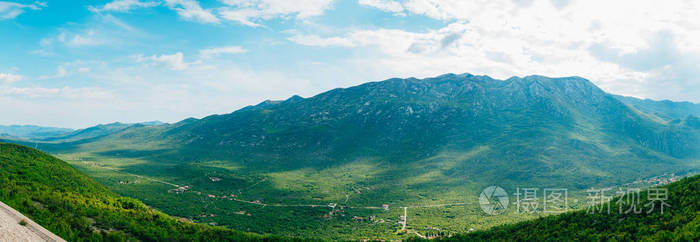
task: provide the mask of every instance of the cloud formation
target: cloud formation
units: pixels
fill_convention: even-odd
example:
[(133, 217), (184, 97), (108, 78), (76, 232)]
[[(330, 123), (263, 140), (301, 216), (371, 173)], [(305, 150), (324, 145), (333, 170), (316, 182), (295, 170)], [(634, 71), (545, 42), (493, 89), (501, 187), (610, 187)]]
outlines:
[(89, 7), (90, 10), (98, 12), (105, 11), (124, 12), (128, 12), (135, 9), (144, 8), (154, 7), (160, 5), (160, 2), (151, 1), (129, 0), (115, 0), (115, 1), (107, 3), (101, 7), (92, 7), (94, 6)]
[(7, 84), (15, 82), (23, 79), (24, 78), (20, 75), (13, 74), (9, 73), (0, 73), (0, 84)]
[(165, 0), (165, 5), (171, 9), (176, 11), (180, 17), (186, 20), (191, 20), (204, 23), (219, 23), (220, 21), (218, 17), (213, 14), (211, 10), (207, 9), (203, 9), (200, 5), (198, 1), (194, 0)]
[(23, 13), (27, 10), (40, 10), (48, 5), (44, 2), (36, 2), (32, 4), (23, 4), (19, 3), (11, 2), (0, 1), (0, 21), (2, 20), (13, 19)]
[(303, 20), (308, 18), (322, 15), (327, 10), (331, 8), (333, 0), (300, 0), (296, 1), (278, 0), (222, 0), (220, 1), (228, 6), (218, 9), (221, 17), (228, 20), (237, 22), (241, 24), (255, 27), (260, 25), (259, 20), (268, 20), (274, 18), (281, 18), (292, 17)]
[(165, 54), (157, 55), (153, 55), (149, 57), (138, 56), (137, 59), (138, 62), (146, 62), (153, 66), (169, 68), (168, 69), (172, 70), (184, 70), (191, 64), (184, 61), (184, 56), (182, 52), (178, 52), (170, 55)]
[[(700, 9), (699, 2), (683, 1), (660, 4), (654, 1), (567, 1), (553, 0), (509, 1), (505, 0), (471, 1), (449, 0), (367, 1), (362, 0), (363, 4), (383, 11), (422, 16), (451, 23), (442, 28), (413, 31), (395, 28), (353, 29), (346, 34), (331, 35), (305, 31), (295, 31), (286, 39), (301, 45), (322, 47), (369, 48), (375, 51), (370, 55), (364, 55), (347, 62), (379, 69), (387, 76), (432, 76), (447, 72), (470, 72), (502, 78), (535, 74), (555, 76), (585, 76), (610, 92), (636, 96), (682, 100), (700, 101), (700, 84), (699, 71), (700, 46), (693, 43), (700, 39), (700, 18), (694, 17)], [(661, 85), (673, 90), (658, 92)]]
[[(153, 1), (131, 0), (115, 0), (100, 7), (92, 6), (88, 8), (92, 11), (99, 12), (111, 11), (116, 12), (128, 12), (134, 9), (155, 7), (162, 5), (177, 12), (180, 17), (185, 20), (211, 24), (217, 24), (225, 20), (252, 27), (256, 27), (261, 26), (260, 21), (269, 20), (275, 18), (294, 18), (302, 20), (321, 15), (327, 10), (331, 8), (333, 0), (300, 0), (296, 1), (280, 0), (220, 0), (221, 6), (209, 8), (203, 8), (198, 0), (169, 0)], [(397, 7), (397, 5), (384, 3), (383, 1), (371, 0), (366, 3), (377, 7), (385, 6), (391, 9)]]
[(360, 0), (357, 2), (361, 5), (364, 5), (376, 8), (381, 10), (384, 11), (396, 13), (403, 13), (404, 9), (402, 5), (398, 1), (390, 0)]
[(203, 49), (199, 51), (200, 57), (204, 59), (209, 59), (220, 55), (229, 54), (236, 54), (245, 53), (247, 50), (239, 46), (225, 46), (223, 47), (219, 47)]

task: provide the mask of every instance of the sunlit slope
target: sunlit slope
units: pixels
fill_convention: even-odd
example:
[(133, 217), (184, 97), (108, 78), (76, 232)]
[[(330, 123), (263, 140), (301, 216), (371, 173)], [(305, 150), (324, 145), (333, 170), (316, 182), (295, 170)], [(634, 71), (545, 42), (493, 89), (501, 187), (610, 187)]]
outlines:
[(177, 220), (167, 215), (149, 208), (137, 200), (116, 195), (92, 179), (82, 174), (64, 162), (41, 152), (23, 146), (11, 144), (0, 144), (0, 200), (9, 205), (59, 236), (69, 241), (100, 241), (105, 240), (118, 241), (123, 239), (147, 241), (179, 241), (248, 240), (281, 239), (265, 237), (253, 234), (236, 232), (228, 229), (195, 224)]

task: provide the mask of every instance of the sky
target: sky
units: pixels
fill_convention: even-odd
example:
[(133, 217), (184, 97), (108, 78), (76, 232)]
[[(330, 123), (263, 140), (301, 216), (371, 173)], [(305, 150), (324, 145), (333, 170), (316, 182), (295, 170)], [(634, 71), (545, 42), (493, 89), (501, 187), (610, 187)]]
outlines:
[(577, 76), (587, 78), (607, 92), (644, 98), (700, 102), (700, 5), (700, 1), (496, 0), (296, 0), (201, 0), (74, 0), (70, 1), (0, 1), (0, 124), (27, 124), (75, 128), (82, 128), (101, 123), (152, 121), (174, 122), (187, 118), (227, 113), (268, 99), (279, 100), (295, 95), (309, 97), (331, 89), (397, 77), (432, 77), (447, 73), (469, 73), (503, 79), (513, 76), (542, 75), (554, 77)]

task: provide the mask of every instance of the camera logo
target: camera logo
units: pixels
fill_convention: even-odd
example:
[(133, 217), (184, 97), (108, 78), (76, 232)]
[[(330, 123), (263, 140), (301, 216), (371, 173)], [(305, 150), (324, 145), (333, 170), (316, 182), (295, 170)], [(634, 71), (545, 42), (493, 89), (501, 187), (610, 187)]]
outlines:
[(482, 191), (479, 197), (479, 202), (481, 209), (487, 214), (492, 215), (496, 215), (504, 213), (509, 204), (509, 200), (508, 195), (504, 189), (500, 187), (496, 186), (489, 186)]

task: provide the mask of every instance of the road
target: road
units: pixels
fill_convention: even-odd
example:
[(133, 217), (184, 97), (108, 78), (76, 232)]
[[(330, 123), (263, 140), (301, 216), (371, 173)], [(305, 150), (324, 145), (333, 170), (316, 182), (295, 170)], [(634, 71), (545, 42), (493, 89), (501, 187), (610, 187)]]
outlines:
[(402, 225), (402, 230), (406, 230), (407, 220), (407, 208), (409, 207), (404, 207), (404, 213)]

